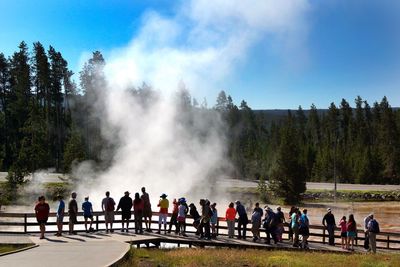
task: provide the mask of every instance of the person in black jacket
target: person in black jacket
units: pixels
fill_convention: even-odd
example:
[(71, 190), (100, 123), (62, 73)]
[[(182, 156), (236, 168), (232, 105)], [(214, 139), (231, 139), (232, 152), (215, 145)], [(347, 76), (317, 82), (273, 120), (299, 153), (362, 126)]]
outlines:
[(246, 230), (248, 222), (248, 217), (244, 206), (238, 200), (235, 202), (236, 206), (236, 211), (239, 216), (238, 221), (238, 239), (242, 239), (240, 238), (246, 239)]
[(131, 211), (133, 204), (133, 200), (129, 196), (130, 193), (127, 190), (124, 194), (123, 198), (122, 196), (117, 207), (117, 212), (120, 208), (122, 212), (122, 227), (121, 232), (124, 232), (124, 223), (126, 222), (126, 229), (125, 231), (128, 232), (129, 226), (129, 221), (131, 218)]
[(336, 225), (335, 219), (333, 214), (332, 213), (330, 207), (329, 209), (328, 207), (327, 212), (323, 218), (322, 223), (326, 228), (328, 232), (329, 238), (329, 245), (335, 246), (334, 236), (334, 232)]
[(201, 234), (200, 233), (198, 227), (200, 223), (200, 218), (201, 218), (194, 203), (191, 203), (189, 206), (190, 210), (189, 213), (190, 215), (193, 219), (193, 226), (197, 229), (196, 234), (197, 235)]

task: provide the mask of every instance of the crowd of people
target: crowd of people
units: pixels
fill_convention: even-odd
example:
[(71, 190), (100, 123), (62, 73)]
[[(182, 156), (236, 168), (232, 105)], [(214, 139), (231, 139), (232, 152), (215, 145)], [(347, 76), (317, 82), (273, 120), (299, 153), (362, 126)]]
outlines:
[[(251, 223), (252, 240), (259, 243), (262, 239), (260, 233), (263, 228), (265, 232), (265, 244), (271, 244), (271, 239), (276, 244), (283, 241), (284, 225), (288, 224), (288, 237), (294, 247), (308, 249), (309, 228), (310, 224), (306, 209), (301, 210), (297, 207), (291, 207), (287, 219), (279, 206), (275, 211), (268, 206), (261, 208), (258, 202), (251, 209), (250, 221), (248, 215), (248, 209), (238, 200), (229, 204), (226, 210), (224, 219), (227, 225), (229, 239), (235, 237), (235, 225), (237, 221), (237, 239), (246, 239), (247, 225)], [(160, 197), (157, 207), (159, 208), (158, 219), (158, 234), (170, 232), (175, 228), (174, 233), (186, 237), (186, 219), (189, 215), (193, 220), (192, 224), (196, 231), (196, 235), (201, 239), (209, 240), (217, 237), (218, 212), (216, 203), (212, 203), (207, 199), (200, 199), (199, 204), (200, 208), (199, 212), (194, 202), (188, 205), (185, 198), (173, 199), (171, 216), (168, 223), (168, 212), (170, 208), (170, 202), (164, 192)], [(130, 198), (130, 193), (126, 191), (117, 204), (107, 191), (101, 205), (106, 227), (106, 232), (114, 232), (113, 223), (115, 219), (115, 212), (121, 210), (122, 232), (129, 232), (129, 225), (133, 212), (136, 234), (141, 234), (145, 231), (152, 232), (151, 226), (152, 210), (149, 195), (143, 186), (142, 194), (136, 193), (134, 199)], [(357, 225), (353, 214), (348, 215), (348, 220), (344, 215), (337, 225), (332, 211), (329, 207), (322, 220), (322, 224), (328, 233), (329, 245), (335, 246), (335, 230), (338, 226), (341, 233), (341, 245), (343, 249), (353, 251), (357, 234)], [(364, 248), (376, 254), (376, 234), (380, 232), (379, 225), (373, 214), (369, 214), (364, 220), (363, 226), (365, 234)], [(46, 202), (44, 196), (40, 196), (36, 205), (35, 210), (41, 233), (40, 238), (44, 239), (45, 225), (48, 219), (50, 208)], [(78, 209), (77, 196), (76, 192), (72, 192), (68, 205), (69, 229), (69, 235), (77, 234), (73, 227), (77, 222)], [(87, 195), (82, 204), (85, 232), (93, 232), (93, 207)], [(58, 196), (57, 219), (57, 231), (56, 236), (62, 236), (65, 205), (62, 196)], [(145, 224), (145, 229), (143, 229), (143, 219)]]

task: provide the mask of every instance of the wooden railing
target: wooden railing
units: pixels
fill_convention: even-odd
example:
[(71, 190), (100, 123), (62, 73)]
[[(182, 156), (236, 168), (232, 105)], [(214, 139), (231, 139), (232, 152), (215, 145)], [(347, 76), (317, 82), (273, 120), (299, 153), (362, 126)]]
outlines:
[[(8, 213), (0, 212), (0, 234), (21, 234), (38, 233), (39, 229), (38, 224), (34, 213)], [(385, 249), (400, 250), (400, 233), (390, 232), (380, 232), (377, 236), (377, 248)], [(327, 243), (328, 238), (328, 234), (325, 227), (321, 225), (310, 225), (310, 236), (309, 241), (319, 243)], [(93, 226), (96, 231), (100, 231), (105, 230), (104, 212), (93, 212)], [(226, 237), (228, 228), (224, 218), (219, 217), (218, 220), (216, 230), (218, 235)], [(47, 223), (47, 232), (56, 232), (56, 213), (50, 213), (48, 222)], [(78, 232), (84, 231), (83, 224), (84, 226), (83, 212), (78, 212), (78, 221), (75, 227)], [(195, 233), (196, 229), (192, 225), (193, 220), (189, 215), (186, 221), (187, 233)], [(122, 220), (120, 219), (121, 212), (115, 212), (114, 229), (119, 231)], [(358, 230), (357, 233), (356, 244), (360, 246), (362, 245), (365, 238), (363, 230)], [(154, 231), (158, 230), (158, 220), (154, 220), (154, 218), (158, 218), (159, 212), (153, 212), (152, 229)], [(335, 240), (336, 244), (340, 244), (341, 240), (340, 235), (340, 230), (338, 227), (335, 231)], [(284, 224), (284, 237), (288, 239), (288, 224)], [(252, 236), (250, 229), (251, 224), (249, 223), (247, 227), (247, 238)], [(132, 213), (132, 218), (130, 221), (130, 229), (134, 229), (134, 217)], [(66, 213), (64, 219), (63, 225), (68, 225), (68, 213)], [(262, 237), (265, 237), (264, 229), (261, 227)], [(235, 235), (237, 232), (237, 228), (235, 228)], [(68, 226), (63, 229), (67, 230)]]

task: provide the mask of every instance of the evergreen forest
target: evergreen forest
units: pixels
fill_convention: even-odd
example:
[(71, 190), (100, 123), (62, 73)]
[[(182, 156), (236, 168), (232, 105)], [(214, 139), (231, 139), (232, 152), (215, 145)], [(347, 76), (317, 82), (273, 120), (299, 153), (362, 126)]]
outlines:
[[(358, 96), (350, 100), (342, 99), (340, 103), (331, 103), (329, 107), (318, 108), (313, 104), (308, 108), (299, 107), (295, 110), (252, 110), (244, 99), (237, 106), (227, 92), (221, 90), (216, 99), (215, 105), (208, 107), (205, 100), (201, 105), (187, 90), (179, 94), (187, 104), (187, 111), (202, 114), (218, 114), (222, 120), (227, 149), (226, 156), (232, 164), (231, 176), (240, 179), (258, 179), (269, 180), (281, 183), (280, 188), (288, 186), (295, 181), (295, 187), (303, 187), (305, 181), (332, 181), (336, 177), (337, 181), (345, 183), (388, 184), (400, 184), (400, 110), (390, 106), (389, 100), (385, 97), (375, 103), (369, 103)], [(99, 92), (107, 86), (103, 70), (107, 63), (100, 51), (94, 52), (78, 74), (73, 74), (61, 53), (51, 46), (47, 49), (39, 42), (34, 43), (32, 48), (22, 41), (12, 56), (0, 54), (0, 170), (9, 173), (8, 178), (9, 182), (16, 185), (22, 183), (26, 175), (36, 170), (52, 168), (57, 172), (70, 173), (72, 163), (91, 160), (106, 168), (111, 160), (104, 151), (112, 151), (112, 147), (103, 140), (99, 120), (90, 116), (94, 103), (98, 103)], [(152, 88), (144, 83), (141, 87), (132, 89), (132, 93), (139, 95), (151, 105)], [(287, 177), (297, 177), (289, 181)]]

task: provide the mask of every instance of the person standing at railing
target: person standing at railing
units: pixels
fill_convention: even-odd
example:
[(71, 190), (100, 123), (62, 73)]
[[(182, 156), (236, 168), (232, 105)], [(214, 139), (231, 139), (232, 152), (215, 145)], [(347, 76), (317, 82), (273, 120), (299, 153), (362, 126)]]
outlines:
[(139, 193), (135, 193), (135, 197), (133, 201), (134, 212), (135, 226), (135, 233), (137, 234), (141, 234), (143, 233), (142, 222), (144, 206), (144, 202), (140, 197)]
[(199, 236), (200, 239), (204, 238), (208, 240), (212, 239), (211, 238), (210, 233), (210, 219), (212, 215), (212, 213), (210, 205), (210, 201), (205, 199), (200, 199), (200, 201), (199, 203), (201, 207), (201, 215), (200, 224), (198, 228), (199, 229), (200, 237)]
[(266, 244), (270, 244), (270, 242), (271, 236), (274, 241), (274, 242), (276, 245), (278, 241), (277, 234), (277, 227), (279, 223), (279, 219), (270, 207), (266, 206), (265, 208), (266, 214), (265, 212), (265, 217), (263, 221), (263, 226), (265, 229), (266, 236), (266, 240), (265, 242)]
[(72, 192), (71, 194), (71, 198), (68, 205), (69, 224), (69, 234), (72, 235), (76, 234), (76, 232), (74, 230), (74, 226), (77, 222), (78, 205), (76, 200), (77, 194), (76, 192)]
[(364, 223), (364, 232), (365, 236), (364, 243), (364, 248), (368, 251), (370, 251), (369, 239), (368, 230), (368, 224), (371, 219), (371, 217), (373, 217), (372, 213), (371, 215), (370, 213), (366, 218), (365, 216)]
[(211, 237), (215, 239), (217, 238), (217, 233), (216, 228), (218, 221), (218, 212), (216, 208), (217, 203), (216, 205), (215, 201), (211, 206), (212, 215), (210, 219), (211, 227)]
[(196, 229), (196, 233), (194, 234), (199, 235), (200, 233), (199, 234), (199, 229), (200, 219), (201, 217), (198, 211), (197, 210), (196, 205), (195, 207), (194, 203), (192, 203), (189, 205), (190, 209), (189, 213), (193, 219), (193, 225)]
[(293, 232), (293, 247), (298, 247), (299, 245), (299, 208), (295, 207), (291, 216), (291, 228)]
[(106, 231), (108, 234), (109, 230), (112, 234), (113, 230), (114, 213), (115, 207), (115, 201), (110, 197), (110, 193), (108, 190), (105, 194), (106, 196), (102, 201), (102, 211), (104, 212), (106, 228)]
[[(86, 195), (85, 200), (82, 204), (82, 208), (85, 222), (85, 228), (86, 234), (95, 230), (92, 228), (93, 218), (93, 211), (92, 204), (93, 203), (89, 202), (89, 197), (87, 196)], [(87, 227), (88, 221), (90, 218), (90, 223), (89, 230)]]
[(329, 238), (329, 245), (335, 246), (335, 240), (334, 233), (336, 225), (335, 218), (333, 214), (332, 213), (331, 208), (329, 208), (328, 207), (327, 212), (323, 218), (322, 223), (326, 228), (328, 232)]
[(281, 211), (281, 207), (277, 207), (277, 210), (276, 215), (278, 219), (279, 224), (278, 224), (277, 228), (278, 236), (278, 242), (282, 242), (283, 240), (282, 235), (283, 237), (284, 227), (285, 217), (283, 212)]
[(48, 204), (48, 203), (45, 202), (45, 198), (44, 196), (40, 196), (38, 199), (38, 203), (36, 204), (34, 209), (35, 211), (37, 222), (39, 223), (41, 235), (40, 233), (40, 239), (44, 239), (45, 227), (45, 223), (46, 225), (49, 216), (50, 208)]
[(253, 234), (253, 242), (255, 242), (260, 239), (260, 233), (261, 221), (263, 213), (262, 209), (259, 207), (259, 203), (257, 203), (256, 202), (255, 207), (252, 213), (251, 220), (252, 226), (251, 230)]
[(308, 249), (308, 239), (310, 234), (309, 231), (309, 219), (307, 213), (307, 209), (304, 209), (303, 212), (304, 213), (300, 215), (299, 222), (299, 234), (303, 235), (302, 236), (302, 240), (301, 247), (304, 249)]
[(341, 220), (340, 221), (338, 226), (340, 227), (341, 231), (341, 241), (342, 249), (348, 249), (347, 236), (347, 225), (346, 216), (343, 216)]
[[(347, 242), (349, 250), (354, 251), (354, 241), (356, 237), (357, 233), (357, 229), (355, 220), (353, 214), (350, 214), (349, 217), (347, 224), (347, 234), (348, 238)], [(350, 242), (351, 244), (351, 249), (350, 246)]]
[(167, 229), (167, 220), (169, 204), (169, 199), (168, 201), (167, 196), (164, 192), (160, 197), (161, 198), (159, 201), (158, 207), (160, 208), (159, 213), (159, 229), (157, 233), (160, 234), (161, 232), (161, 225), (164, 224), (164, 231), (165, 235), (167, 232), (166, 227)]
[(381, 232), (380, 231), (379, 223), (375, 219), (373, 214), (370, 215), (371, 218), (368, 223), (368, 232), (370, 247), (373, 253), (376, 253), (376, 235)]
[(293, 235), (292, 224), (292, 220), (291, 222), (292, 215), (295, 211), (296, 207), (292, 206), (289, 212), (289, 220), (288, 225), (289, 223), (288, 230), (288, 237), (289, 241), (293, 242)]
[(142, 193), (141, 198), (143, 201), (144, 206), (143, 213), (143, 217), (145, 221), (146, 230), (147, 232), (151, 232), (151, 224), (152, 212), (150, 200), (149, 195), (145, 190), (146, 190), (145, 187), (142, 187), (141, 189)]
[[(129, 232), (129, 220), (131, 219), (131, 215), (132, 211), (133, 201), (131, 197), (129, 197), (130, 194), (127, 190), (125, 193), (124, 191), (124, 196), (120, 198), (120, 200), (117, 207), (117, 212), (120, 208), (121, 210), (122, 216), (121, 214), (122, 223), (122, 227), (121, 232)], [(126, 223), (126, 229), (124, 229), (124, 223)]]
[(227, 210), (226, 211), (225, 219), (226, 219), (228, 230), (228, 236), (229, 238), (233, 238), (234, 237), (235, 223), (236, 213), (236, 209), (234, 208), (234, 204), (232, 201), (229, 205)]
[(178, 201), (180, 205), (178, 207), (178, 215), (177, 219), (179, 226), (179, 235), (185, 236), (185, 237), (187, 236), (185, 232), (185, 222), (186, 216), (188, 212), (188, 207), (186, 203), (186, 199), (182, 197)]
[(236, 203), (236, 211), (239, 216), (238, 221), (238, 239), (242, 239), (240, 238), (246, 239), (246, 230), (248, 222), (249, 221), (247, 215), (245, 208), (240, 202), (240, 201), (237, 200), (235, 203)]
[(58, 236), (62, 236), (63, 224), (64, 215), (65, 211), (65, 203), (63, 200), (63, 199), (62, 195), (58, 195), (57, 198), (59, 202), (58, 204), (56, 216), (57, 216), (56, 220), (57, 226), (57, 233), (54, 235)]
[(171, 233), (172, 227), (173, 226), (175, 226), (175, 234), (178, 234), (179, 232), (179, 228), (177, 220), (178, 212), (178, 210), (179, 204), (175, 197), (173, 200), (173, 207), (172, 214), (170, 220), (168, 233)]

